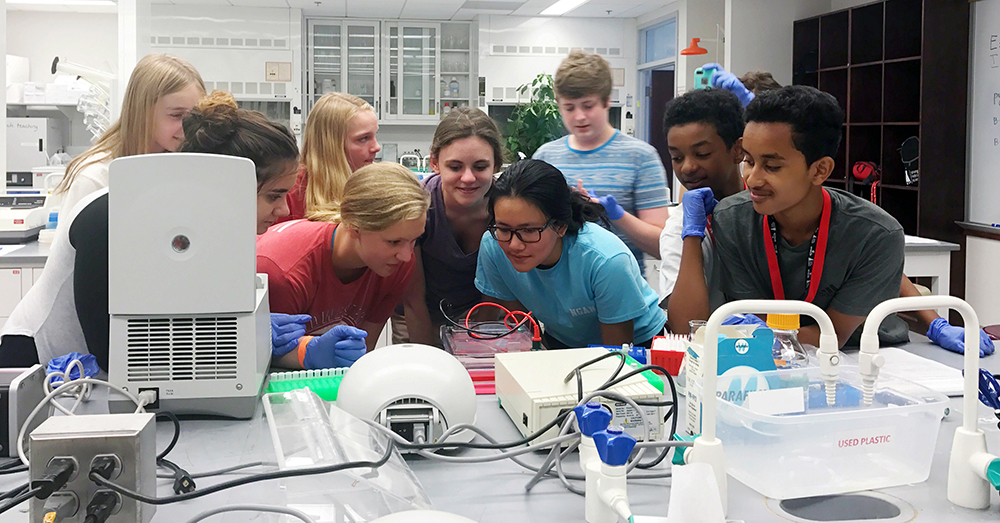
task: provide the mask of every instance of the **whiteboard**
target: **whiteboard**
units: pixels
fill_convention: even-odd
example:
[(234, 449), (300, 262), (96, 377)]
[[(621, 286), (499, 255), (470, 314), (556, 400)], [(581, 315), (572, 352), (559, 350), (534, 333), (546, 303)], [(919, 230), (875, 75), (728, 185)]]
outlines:
[[(972, 28), (970, 56), (971, 87), (969, 121), (968, 211), (968, 221), (986, 224), (1000, 223), (1000, 0), (983, 0), (972, 4)], [(935, 132), (931, 129), (924, 132)]]

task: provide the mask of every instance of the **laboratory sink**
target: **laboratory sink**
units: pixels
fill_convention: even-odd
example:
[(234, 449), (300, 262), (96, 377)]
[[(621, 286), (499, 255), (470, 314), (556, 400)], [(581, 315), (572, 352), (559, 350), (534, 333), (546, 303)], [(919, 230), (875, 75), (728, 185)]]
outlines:
[(782, 500), (768, 499), (767, 506), (778, 515), (790, 521), (797, 523), (828, 522), (845, 523), (903, 523), (912, 520), (915, 515), (914, 509), (903, 500), (877, 492), (864, 492), (858, 493)]

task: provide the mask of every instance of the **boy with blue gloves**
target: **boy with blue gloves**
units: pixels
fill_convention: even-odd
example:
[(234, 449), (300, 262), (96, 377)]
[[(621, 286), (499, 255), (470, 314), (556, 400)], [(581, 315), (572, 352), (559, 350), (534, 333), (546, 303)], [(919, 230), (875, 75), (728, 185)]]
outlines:
[(303, 314), (293, 315), (271, 313), (272, 357), (276, 360), (297, 349), (298, 363), (305, 369), (317, 369), (349, 367), (367, 352), (366, 338), (367, 331), (346, 325), (336, 325), (321, 336), (306, 336), (305, 324), (312, 320), (311, 316)]
[[(761, 236), (760, 231), (748, 230), (734, 236), (728, 218), (736, 214), (729, 201), (723, 202), (724, 216), (719, 219), (716, 200), (739, 194), (743, 188), (738, 167), (743, 155), (743, 123), (738, 101), (735, 96), (718, 88), (690, 92), (668, 104), (663, 125), (675, 173), (688, 190), (683, 199), (683, 225), (669, 219), (661, 239), (661, 285), (665, 291), (664, 303), (669, 310), (668, 323), (674, 332), (687, 332), (687, 320), (706, 319), (710, 311), (731, 298), (728, 292), (723, 296), (724, 284), (716, 251), (718, 242), (728, 260), (739, 259), (739, 263), (727, 263), (724, 267), (727, 277), (732, 278), (732, 269), (742, 270), (750, 265), (757, 274), (739, 274), (740, 282), (764, 280), (743, 298), (771, 298), (774, 292), (763, 288), (768, 281), (772, 283), (767, 264), (754, 263), (753, 249), (741, 244), (754, 234)], [(794, 130), (798, 118), (793, 107), (789, 118), (776, 117), (791, 102), (817, 106), (819, 111), (835, 116), (836, 109), (828, 98), (817, 98), (810, 92), (796, 92), (804, 88), (796, 87), (780, 102), (771, 101), (765, 109), (751, 115), (751, 120), (759, 118), (771, 128), (785, 126)], [(964, 352), (964, 329), (952, 325), (932, 311), (917, 311), (918, 318), (929, 327), (926, 335), (935, 343), (951, 351)], [(758, 198), (744, 194), (744, 210), (756, 208), (746, 204), (759, 202), (766, 212), (773, 206), (773, 200), (795, 200), (783, 197), (793, 185), (760, 181), (760, 175), (753, 177), (752, 153), (747, 178), (758, 193)], [(850, 228), (856, 233), (875, 222), (887, 227), (875, 227), (878, 238), (884, 236), (885, 242), (875, 242), (884, 250), (894, 235), (891, 219), (877, 208), (854, 209), (856, 202), (848, 201), (833, 208), (864, 217), (861, 226)], [(842, 248), (828, 255), (827, 265), (838, 266), (843, 262), (858, 265), (857, 259), (873, 258), (873, 254)], [(843, 308), (866, 313), (878, 300), (860, 304), (850, 297), (837, 302)], [(820, 293), (818, 305), (825, 308), (833, 304), (837, 286), (827, 285)], [(883, 270), (872, 273), (863, 294), (878, 294), (875, 289), (888, 273)], [(908, 296), (917, 295), (916, 289), (903, 275), (895, 295)], [(726, 319), (726, 324), (765, 323), (755, 315), (741, 315)], [(782, 279), (787, 269), (798, 276), (805, 276), (806, 267), (779, 263), (777, 272)], [(808, 132), (792, 132), (792, 149), (805, 145), (810, 137)], [(994, 345), (985, 332), (981, 332), (980, 355), (992, 354)], [(842, 345), (851, 325), (865, 317), (861, 315), (838, 325)], [(763, 154), (763, 163), (773, 169), (788, 168), (789, 160), (784, 159), (775, 167), (769, 154)], [(775, 243), (774, 249), (795, 250), (782, 235)], [(796, 222), (776, 213), (778, 225)], [(818, 190), (812, 179), (799, 189)], [(849, 278), (839, 282), (839, 287), (853, 288)], [(803, 339), (808, 342), (812, 327), (806, 327)], [(856, 234), (852, 241), (866, 241), (863, 234)], [(834, 308), (830, 315), (846, 319)], [(834, 221), (846, 223), (854, 219), (840, 218)], [(739, 291), (747, 289), (738, 284), (731, 287)], [(886, 284), (884, 300), (891, 297)], [(805, 289), (796, 288), (792, 293), (801, 291), (808, 298)], [(896, 261), (883, 264), (888, 270)], [(714, 210), (716, 222), (710, 221)], [(684, 298), (671, 300), (672, 295)], [(840, 268), (831, 270), (843, 274)], [(787, 286), (796, 287), (796, 281)]]

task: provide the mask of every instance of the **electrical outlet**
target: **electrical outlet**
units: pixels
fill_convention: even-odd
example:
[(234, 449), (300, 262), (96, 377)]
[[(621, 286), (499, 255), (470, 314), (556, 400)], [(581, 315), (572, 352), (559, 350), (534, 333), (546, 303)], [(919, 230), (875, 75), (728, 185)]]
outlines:
[[(30, 476), (32, 480), (39, 478), (54, 458), (73, 459), (80, 468), (59, 493), (71, 493), (77, 496), (80, 506), (76, 514), (62, 521), (68, 523), (82, 523), (86, 515), (86, 506), (98, 491), (104, 490), (88, 478), (90, 469), (97, 457), (112, 457), (116, 460), (112, 477), (115, 483), (148, 496), (156, 496), (155, 460), (156, 450), (154, 414), (115, 414), (60, 416), (49, 418), (31, 433), (29, 446)], [(107, 523), (149, 523), (156, 509), (155, 505), (144, 504), (126, 497), (118, 496), (120, 504), (108, 519)], [(41, 521), (45, 500), (31, 498), (30, 521)]]

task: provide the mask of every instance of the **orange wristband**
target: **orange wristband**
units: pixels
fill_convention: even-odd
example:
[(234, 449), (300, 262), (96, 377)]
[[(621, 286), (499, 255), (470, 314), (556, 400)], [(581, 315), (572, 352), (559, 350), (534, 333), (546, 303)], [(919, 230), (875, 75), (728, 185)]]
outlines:
[(299, 341), (297, 351), (298, 360), (303, 369), (305, 369), (304, 360), (306, 353), (308, 344), (315, 336), (302, 336)]

